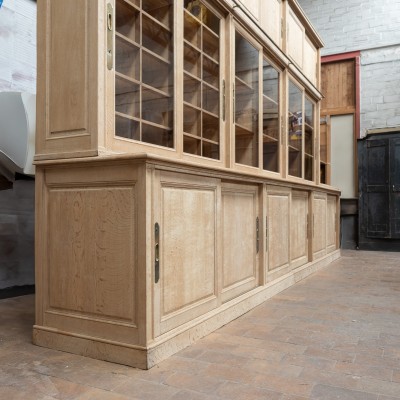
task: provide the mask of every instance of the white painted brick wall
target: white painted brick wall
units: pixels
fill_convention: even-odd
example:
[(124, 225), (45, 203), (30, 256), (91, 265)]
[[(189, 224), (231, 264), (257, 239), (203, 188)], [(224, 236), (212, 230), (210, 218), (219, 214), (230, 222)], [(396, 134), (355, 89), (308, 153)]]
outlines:
[(315, 27), (325, 43), (325, 47), (322, 54), (333, 54), (358, 50), (368, 49), (385, 45), (400, 44), (400, 0), (298, 0), (301, 6)]
[(400, 126), (400, 45), (379, 49), (375, 49), (362, 52), (361, 61), (361, 133), (364, 135), (368, 129), (392, 127)]
[(353, 51), (361, 51), (361, 136), (365, 135), (368, 129), (395, 127), (400, 126), (400, 0), (298, 0), (301, 6), (322, 38), (325, 44), (322, 55), (328, 55)]
[(26, 91), (32, 93), (36, 93), (36, 2), (32, 0), (4, 0), (0, 12), (0, 91)]

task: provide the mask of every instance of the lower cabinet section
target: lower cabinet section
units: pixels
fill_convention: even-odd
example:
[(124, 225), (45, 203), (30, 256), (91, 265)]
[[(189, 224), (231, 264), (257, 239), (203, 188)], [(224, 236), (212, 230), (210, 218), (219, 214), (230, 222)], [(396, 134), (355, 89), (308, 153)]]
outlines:
[(337, 193), (316, 192), (296, 186), (279, 186), (270, 181), (246, 182), (245, 177), (208, 174), (202, 169), (180, 167), (151, 160), (116, 160), (38, 166), (36, 177), (36, 324), (34, 328), (34, 342), (39, 345), (147, 369), (199, 338), (229, 322), (294, 283), (339, 257), (337, 233)]

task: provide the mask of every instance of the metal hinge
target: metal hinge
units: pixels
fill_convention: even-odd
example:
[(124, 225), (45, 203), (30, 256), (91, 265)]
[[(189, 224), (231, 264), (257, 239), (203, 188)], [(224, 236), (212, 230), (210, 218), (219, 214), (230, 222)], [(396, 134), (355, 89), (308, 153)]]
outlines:
[(266, 251), (268, 251), (268, 216), (266, 216), (266, 219), (265, 224), (266, 224), (265, 229), (266, 243), (265, 241), (266, 247)]

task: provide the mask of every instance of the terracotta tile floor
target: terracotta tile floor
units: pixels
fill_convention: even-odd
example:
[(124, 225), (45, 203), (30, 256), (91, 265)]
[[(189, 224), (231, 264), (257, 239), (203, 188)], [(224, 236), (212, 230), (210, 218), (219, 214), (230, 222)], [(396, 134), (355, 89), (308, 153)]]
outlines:
[(0, 400), (70, 399), (103, 400), (140, 399), (147, 400), (197, 400), (210, 399), (255, 400), (262, 399), (285, 400), (317, 399), (324, 400), (389, 400), (400, 399), (400, 253), (391, 253), (344, 251), (341, 259), (179, 353), (149, 371), (144, 371), (33, 346), (31, 342), (31, 328), (34, 321), (34, 296), (26, 296), (0, 301)]

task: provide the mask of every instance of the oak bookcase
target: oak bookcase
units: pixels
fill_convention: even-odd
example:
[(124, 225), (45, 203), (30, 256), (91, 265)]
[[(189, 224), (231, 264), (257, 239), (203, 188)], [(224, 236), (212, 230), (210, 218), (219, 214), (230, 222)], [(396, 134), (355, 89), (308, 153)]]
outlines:
[(33, 341), (40, 345), (146, 369), (235, 318), (339, 257), (338, 190), (321, 182), (320, 164), (325, 162), (329, 149), (326, 138), (320, 139), (319, 126), (320, 83), (319, 52), (322, 43), (295, 0), (212, 0), (71, 0), (38, 0), (38, 69), (36, 163), (36, 313)]

